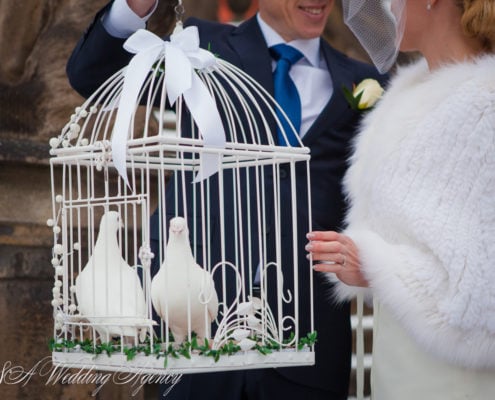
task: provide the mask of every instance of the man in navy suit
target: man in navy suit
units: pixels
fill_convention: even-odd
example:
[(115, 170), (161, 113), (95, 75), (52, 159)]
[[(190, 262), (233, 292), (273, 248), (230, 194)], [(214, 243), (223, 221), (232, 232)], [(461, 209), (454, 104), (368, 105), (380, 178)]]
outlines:
[[(292, 66), (290, 73), (301, 99), (301, 125), (298, 133), (311, 152), (310, 168), (312, 187), (312, 223), (315, 230), (341, 230), (345, 207), (341, 186), (352, 139), (360, 115), (349, 107), (342, 92), (343, 85), (349, 88), (366, 78), (384, 79), (373, 67), (349, 58), (334, 49), (320, 38), (335, 0), (259, 0), (259, 13), (237, 27), (193, 19), (185, 22), (198, 26), (202, 47), (241, 68), (255, 79), (273, 95), (274, 90), (273, 75), (275, 64), (269, 50), (272, 45), (287, 43), (299, 50), (304, 56)], [(222, 399), (229, 400), (252, 399), (286, 399), (339, 400), (347, 398), (351, 359), (350, 304), (333, 305), (331, 301), (331, 288), (319, 274), (314, 274), (314, 299), (315, 329), (318, 334), (315, 366), (185, 375), (167, 396), (171, 399)], [(155, 0), (115, 0), (100, 11), (76, 47), (68, 63), (67, 70), (71, 85), (84, 96), (88, 96), (113, 73), (128, 63), (132, 56), (121, 47), (125, 39), (144, 24), (156, 4)], [(298, 180), (298, 216), (300, 249), (298, 263), (302, 282), (307, 281), (311, 270), (304, 251), (309, 205), (304, 203), (306, 184), (305, 171), (300, 170)], [(290, 188), (290, 174), (281, 168), (281, 193)], [(158, 240), (157, 225), (158, 216), (156, 212), (152, 219), (152, 238)], [(308, 332), (309, 316), (301, 315), (302, 332)], [(308, 309), (309, 293), (302, 292), (299, 302)], [(282, 223), (292, 224), (291, 214)], [(291, 257), (291, 248), (282, 253)]]

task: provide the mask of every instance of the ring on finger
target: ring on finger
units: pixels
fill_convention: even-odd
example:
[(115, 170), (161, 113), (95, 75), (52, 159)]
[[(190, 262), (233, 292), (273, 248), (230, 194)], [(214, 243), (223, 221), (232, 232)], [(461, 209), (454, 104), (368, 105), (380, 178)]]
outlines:
[(342, 254), (343, 258), (343, 262), (342, 260), (341, 264), (344, 269), (346, 266), (346, 264), (347, 258), (345, 254)]

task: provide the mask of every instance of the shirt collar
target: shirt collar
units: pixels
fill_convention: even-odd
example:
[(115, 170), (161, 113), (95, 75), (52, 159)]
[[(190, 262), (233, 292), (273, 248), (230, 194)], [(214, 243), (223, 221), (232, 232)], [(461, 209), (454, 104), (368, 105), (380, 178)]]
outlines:
[(288, 44), (300, 51), (311, 65), (318, 68), (320, 64), (320, 39), (319, 37), (311, 39), (297, 39), (286, 43), (283, 38), (261, 18), (260, 14), (258, 12), (257, 18), (260, 28), (269, 48), (270, 47), (282, 43)]

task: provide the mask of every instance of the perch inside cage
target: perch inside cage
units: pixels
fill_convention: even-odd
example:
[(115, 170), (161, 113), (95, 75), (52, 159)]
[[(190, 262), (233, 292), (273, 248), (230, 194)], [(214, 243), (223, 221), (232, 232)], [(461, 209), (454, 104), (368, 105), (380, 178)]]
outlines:
[[(127, 40), (127, 48), (136, 53), (130, 64), (107, 80), (72, 116), (59, 137), (51, 139), (53, 218), (48, 221), (54, 232), (53, 263), (55, 278), (52, 303), (54, 311), (53, 361), (59, 365), (117, 371), (124, 366), (137, 372), (183, 373), (314, 364), (313, 290), (310, 264), (299, 250), (311, 225), (308, 148), (278, 145), (272, 132), (283, 128), (277, 103), (258, 83), (234, 66), (200, 48), (197, 28), (178, 25), (168, 42), (142, 30)], [(163, 123), (165, 113), (172, 108), (176, 116), (172, 133)], [(102, 352), (111, 356), (94, 357)]]

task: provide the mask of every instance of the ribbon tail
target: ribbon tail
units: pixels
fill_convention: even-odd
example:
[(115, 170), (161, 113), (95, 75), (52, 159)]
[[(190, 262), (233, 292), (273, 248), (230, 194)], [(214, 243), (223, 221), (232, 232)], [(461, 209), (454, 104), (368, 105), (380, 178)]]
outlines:
[(190, 61), (181, 49), (174, 46), (169, 43), (166, 43), (165, 52), (166, 50), (165, 63), (165, 68), (166, 72), (165, 79), (168, 99), (171, 106), (174, 105), (178, 97), (186, 91), (191, 88), (193, 76), (195, 74), (192, 68)]
[(218, 172), (221, 161), (221, 154), (205, 153), (201, 153), (200, 164), (199, 170), (193, 180), (193, 183), (197, 183), (202, 181), (208, 178)]
[[(191, 88), (183, 93), (184, 99), (199, 130), (203, 138), (204, 147), (209, 147), (224, 148), (226, 144), (226, 137), (222, 121), (214, 99), (210, 94), (205, 85), (197, 75), (193, 72), (192, 84)], [(201, 154), (200, 169), (193, 182), (199, 182), (218, 172), (220, 164), (220, 155), (205, 152)]]
[(140, 90), (153, 64), (156, 60), (160, 53), (161, 48), (157, 46), (156, 48), (136, 54), (131, 60), (125, 72), (124, 82), (112, 135), (112, 156), (115, 167), (127, 186), (129, 186), (127, 175), (126, 160), (127, 141), (131, 123), (137, 103)]

